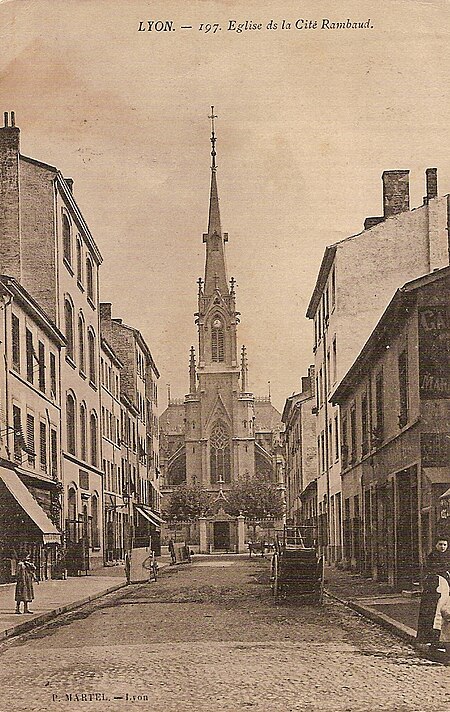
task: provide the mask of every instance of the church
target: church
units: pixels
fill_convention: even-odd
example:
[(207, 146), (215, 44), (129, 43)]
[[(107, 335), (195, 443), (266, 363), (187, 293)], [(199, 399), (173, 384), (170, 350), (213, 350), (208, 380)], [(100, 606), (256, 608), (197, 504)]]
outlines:
[(236, 306), (235, 278), (228, 279), (226, 264), (225, 245), (228, 241), (228, 234), (222, 231), (217, 183), (215, 118), (213, 109), (211, 117), (211, 173), (208, 230), (203, 236), (205, 247), (205, 261), (204, 278), (198, 279), (198, 311), (195, 315), (198, 334), (198, 352), (191, 346), (189, 364), (189, 391), (182, 400), (169, 400), (167, 408), (160, 417), (160, 460), (162, 479), (162, 492), (169, 496), (178, 485), (200, 486), (211, 495), (216, 504), (214, 514), (209, 522), (203, 523), (203, 532), (195, 532), (194, 538), (199, 538), (199, 550), (238, 550), (238, 524), (227, 512), (226, 491), (236, 479), (258, 476), (278, 482), (281, 490), (283, 481), (280, 433), (282, 428), (281, 415), (272, 404), (270, 396), (256, 397), (249, 389), (248, 365), (246, 348), (238, 346), (239, 313)]

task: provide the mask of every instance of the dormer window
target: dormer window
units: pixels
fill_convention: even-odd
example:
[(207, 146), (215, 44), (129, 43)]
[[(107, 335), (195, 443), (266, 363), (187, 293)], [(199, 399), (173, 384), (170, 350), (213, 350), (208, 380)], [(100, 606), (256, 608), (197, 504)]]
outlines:
[(212, 361), (217, 362), (224, 362), (224, 333), (223, 324), (220, 318), (217, 317), (213, 319), (212, 325), (211, 342)]

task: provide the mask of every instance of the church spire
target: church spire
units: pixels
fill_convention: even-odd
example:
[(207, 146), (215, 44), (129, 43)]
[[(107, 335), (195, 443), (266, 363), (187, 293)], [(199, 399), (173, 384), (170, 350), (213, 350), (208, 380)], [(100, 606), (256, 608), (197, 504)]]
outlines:
[(211, 121), (211, 180), (209, 209), (208, 232), (203, 235), (203, 240), (206, 244), (205, 285), (204, 292), (205, 296), (211, 296), (216, 288), (224, 296), (228, 294), (228, 282), (226, 272), (224, 245), (228, 238), (226, 232), (222, 235), (217, 184), (216, 146), (215, 121), (217, 117), (214, 113), (214, 106), (211, 106)]
[(190, 388), (189, 392), (193, 395), (196, 391), (196, 369), (195, 354), (195, 350), (192, 345), (190, 352), (189, 373)]

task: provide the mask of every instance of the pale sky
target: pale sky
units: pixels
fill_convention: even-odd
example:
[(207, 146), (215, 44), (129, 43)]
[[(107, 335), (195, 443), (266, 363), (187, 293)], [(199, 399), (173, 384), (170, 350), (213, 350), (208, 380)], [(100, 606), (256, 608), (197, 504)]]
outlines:
[[(102, 253), (101, 299), (113, 302), (113, 314), (143, 331), (160, 371), (161, 407), (165, 405), (166, 384), (171, 383), (172, 396), (182, 397), (188, 389), (189, 347), (198, 343), (194, 320), (198, 278), (204, 271), (203, 233), (207, 229), (210, 152), (208, 114), (213, 103), (217, 119), (218, 180), (223, 230), (228, 232), (227, 258), (229, 275), (237, 278), (237, 305), (242, 314), (238, 341), (248, 346), (250, 386), (257, 395), (266, 394), (269, 379), (274, 403), (281, 410), (286, 397), (296, 391), (312, 357), (311, 323), (304, 316), (326, 245), (361, 230), (365, 216), (382, 214), (381, 173), (387, 169), (411, 169), (411, 206), (422, 203), (425, 168), (438, 167), (439, 193), (450, 192), (449, 90), (450, 64), (450, 2), (446, 0), (390, 0), (386, 2), (244, 2), (100, 0), (0, 0), (0, 111), (14, 110), (21, 130), (21, 153), (54, 165), (74, 180), (74, 194)], [(373, 28), (365, 30), (265, 30), (270, 20), (294, 22), (298, 19), (369, 21)], [(173, 20), (175, 32), (138, 32), (140, 20)], [(263, 23), (263, 29), (238, 33), (227, 29), (229, 21)], [(197, 29), (202, 22), (218, 23), (223, 29), (207, 35)]]

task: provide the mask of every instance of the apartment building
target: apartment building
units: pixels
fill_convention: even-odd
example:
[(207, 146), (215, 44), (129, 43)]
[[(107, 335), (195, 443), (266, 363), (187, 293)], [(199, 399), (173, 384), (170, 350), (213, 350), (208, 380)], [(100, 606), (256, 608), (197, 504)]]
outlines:
[(449, 265), (449, 195), (438, 197), (437, 172), (435, 168), (426, 170), (426, 195), (422, 205), (410, 210), (409, 185), (409, 170), (387, 171), (383, 172), (383, 215), (366, 219), (363, 231), (326, 248), (312, 296), (307, 311), (307, 317), (314, 320), (314, 360), (316, 383), (316, 438), (318, 454), (317, 491), (320, 543), (330, 561), (340, 561), (343, 556), (342, 525), (342, 510), (339, 409), (329, 401), (331, 395), (359, 353), (395, 291), (401, 284)]
[(393, 585), (406, 586), (419, 579), (422, 566), (436, 536), (448, 536), (447, 523), (442, 520), (440, 499), (450, 485), (450, 266), (407, 283), (396, 292), (358, 357), (341, 381), (331, 399), (341, 408), (341, 450), (343, 517), (343, 556), (347, 566)]

